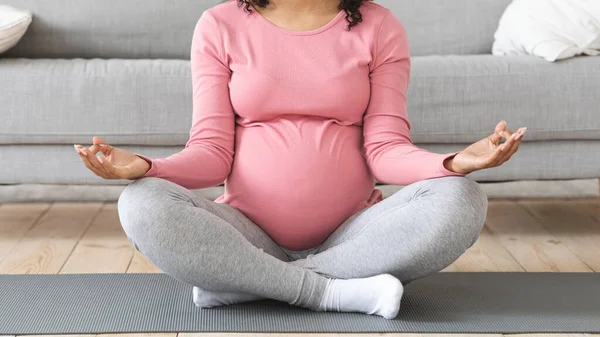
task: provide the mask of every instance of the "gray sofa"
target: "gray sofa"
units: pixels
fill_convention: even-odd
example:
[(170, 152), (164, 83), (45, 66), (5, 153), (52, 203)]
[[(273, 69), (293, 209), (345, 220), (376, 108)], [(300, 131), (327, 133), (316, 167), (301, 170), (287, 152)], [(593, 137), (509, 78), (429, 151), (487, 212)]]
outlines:
[[(70, 185), (124, 185), (130, 181), (107, 181), (95, 176), (82, 165), (73, 148), (74, 143), (89, 144), (95, 134), (113, 145), (154, 157), (165, 157), (182, 149), (188, 137), (192, 110), (189, 50), (193, 28), (203, 10), (221, 2), (217, 0), (77, 0), (6, 0), (2, 3), (33, 11), (34, 20), (28, 32), (17, 46), (0, 57), (0, 183), (5, 189), (34, 184)], [(490, 134), (498, 121), (505, 119), (511, 129), (528, 126), (527, 133), (518, 153), (502, 167), (472, 173), (471, 177), (479, 181), (576, 179), (600, 177), (600, 57), (579, 57), (552, 64), (534, 57), (497, 57), (490, 54), (494, 32), (501, 14), (511, 0), (381, 0), (377, 2), (391, 9), (404, 24), (408, 33), (412, 59), (411, 81), (408, 96), (413, 141), (421, 147), (440, 153), (458, 150)]]

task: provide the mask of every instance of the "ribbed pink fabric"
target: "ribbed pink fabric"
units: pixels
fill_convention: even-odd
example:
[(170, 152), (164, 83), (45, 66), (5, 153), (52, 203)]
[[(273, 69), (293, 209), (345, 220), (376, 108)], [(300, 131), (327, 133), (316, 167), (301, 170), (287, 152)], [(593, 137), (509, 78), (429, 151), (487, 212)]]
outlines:
[(215, 201), (230, 204), (243, 212), (279, 244), (290, 250), (304, 250), (320, 244), (349, 216), (382, 200), (382, 193), (375, 188), (375, 179), (383, 183), (406, 185), (420, 180), (459, 174), (444, 169), (443, 160), (456, 153), (436, 154), (416, 147), (411, 142), (406, 100), (410, 63), (406, 33), (400, 22), (387, 8), (372, 2), (365, 2), (360, 8), (364, 20), (349, 31), (343, 10), (325, 26), (311, 31), (290, 31), (277, 26), (255, 11), (248, 15), (234, 0), (210, 8), (202, 14), (195, 29), (191, 52), (193, 92), (193, 123), (185, 149), (166, 158), (152, 159), (139, 155), (153, 164), (146, 176), (163, 178), (190, 189), (206, 188), (225, 182), (225, 193)]

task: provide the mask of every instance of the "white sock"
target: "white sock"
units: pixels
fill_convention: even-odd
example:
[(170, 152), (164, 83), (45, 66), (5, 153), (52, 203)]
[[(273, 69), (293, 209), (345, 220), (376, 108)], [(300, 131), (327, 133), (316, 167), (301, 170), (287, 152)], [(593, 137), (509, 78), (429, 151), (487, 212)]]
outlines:
[(203, 308), (208, 308), (213, 307), (233, 304), (252, 301), (263, 299), (263, 297), (256, 295), (247, 293), (235, 292), (220, 292), (205, 290), (197, 287), (193, 287), (193, 300), (196, 306)]
[(387, 319), (392, 319), (396, 317), (399, 311), (401, 299), (403, 294), (403, 287), (401, 282), (396, 278), (388, 273), (366, 278), (354, 279), (328, 279), (326, 290), (319, 306), (320, 311), (357, 312), (379, 315)]

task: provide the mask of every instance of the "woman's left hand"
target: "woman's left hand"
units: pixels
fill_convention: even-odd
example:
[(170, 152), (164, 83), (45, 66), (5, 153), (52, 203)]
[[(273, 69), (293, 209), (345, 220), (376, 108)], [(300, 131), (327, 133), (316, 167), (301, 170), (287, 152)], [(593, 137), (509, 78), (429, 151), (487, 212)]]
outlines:
[[(517, 151), (527, 127), (520, 128), (514, 133), (506, 129), (506, 121), (501, 121), (497, 125), (493, 134), (471, 145), (452, 158), (448, 159), (444, 162), (444, 166), (451, 171), (463, 174), (467, 174), (477, 170), (495, 167), (499, 166), (510, 159), (513, 154)], [(506, 139), (506, 143), (500, 144), (502, 138)]]

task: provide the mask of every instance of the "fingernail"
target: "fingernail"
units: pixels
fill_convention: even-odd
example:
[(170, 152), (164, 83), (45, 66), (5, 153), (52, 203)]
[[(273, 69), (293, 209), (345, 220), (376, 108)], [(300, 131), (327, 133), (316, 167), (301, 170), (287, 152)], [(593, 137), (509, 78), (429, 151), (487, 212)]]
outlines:
[(98, 157), (99, 162), (102, 164), (104, 163), (104, 161), (102, 157)]
[(521, 134), (517, 134), (517, 137), (516, 135), (515, 140), (519, 140), (520, 139), (522, 135)]
[(504, 151), (505, 146), (503, 143), (500, 147), (501, 152), (503, 149)]
[(523, 127), (522, 130), (522, 134), (523, 132), (524, 134), (527, 129), (527, 127)]
[(74, 144), (74, 146), (75, 150), (79, 153), (80, 152), (78, 148), (77, 149), (77, 144)]

